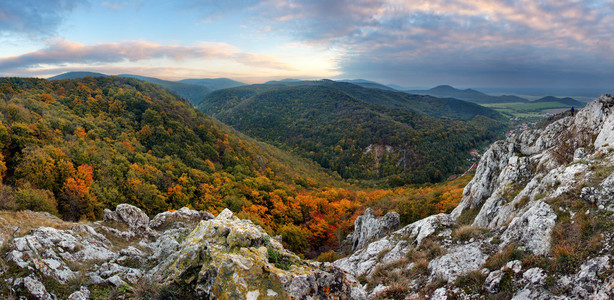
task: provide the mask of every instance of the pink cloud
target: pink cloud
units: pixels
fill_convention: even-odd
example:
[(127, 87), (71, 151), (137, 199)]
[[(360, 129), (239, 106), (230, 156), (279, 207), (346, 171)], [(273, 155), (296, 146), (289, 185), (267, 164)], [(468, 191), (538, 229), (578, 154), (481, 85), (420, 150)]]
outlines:
[(64, 64), (101, 64), (121, 62), (125, 61), (136, 62), (150, 59), (163, 58), (179, 61), (190, 59), (203, 60), (223, 59), (233, 61), (250, 67), (284, 70), (292, 70), (291, 66), (278, 60), (274, 56), (242, 52), (234, 46), (225, 43), (201, 42), (194, 46), (163, 45), (144, 41), (132, 41), (120, 43), (101, 43), (93, 45), (86, 45), (76, 42), (64, 40), (59, 40), (52, 43), (46, 48), (16, 56), (0, 58), (0, 70), (13, 70), (33, 68), (42, 65), (53, 65), (60, 66)]

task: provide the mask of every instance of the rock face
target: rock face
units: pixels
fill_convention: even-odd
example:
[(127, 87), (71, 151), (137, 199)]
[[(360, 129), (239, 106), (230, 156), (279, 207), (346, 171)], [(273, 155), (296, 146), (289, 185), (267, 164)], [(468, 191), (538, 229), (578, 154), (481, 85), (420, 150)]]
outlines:
[(575, 115), (563, 115), (518, 134), (492, 144), (480, 161), (473, 179), (465, 188), (461, 201), (450, 215), (442, 214), (418, 221), (368, 244), (351, 255), (336, 261), (335, 265), (357, 276), (361, 276), (370, 295), (383, 295), (389, 292), (409, 298), (426, 297), (436, 299), (456, 298), (465, 299), (480, 299), (496, 294), (498, 298), (529, 299), (614, 299), (612, 263), (614, 244), (614, 226), (612, 220), (614, 207), (614, 97), (606, 94), (590, 103)]
[(301, 299), (305, 298), (350, 297), (358, 299), (365, 297), (360, 285), (352, 278), (330, 264), (303, 263), (300, 258), (283, 248), (280, 243), (273, 239), (249, 220), (238, 220), (227, 208), (213, 219), (202, 222), (194, 229), (177, 250), (150, 271), (150, 276), (168, 286), (173, 286), (201, 298), (206, 297), (240, 299), (246, 299), (250, 295), (275, 295), (281, 299), (290, 298)]
[[(185, 208), (176, 211), (159, 214), (150, 220), (141, 210), (131, 205), (121, 204), (114, 211), (106, 210), (104, 220), (90, 225), (76, 224), (71, 229), (61, 230), (50, 227), (41, 227), (31, 230), (27, 235), (13, 239), (0, 260), (0, 295), (19, 295), (35, 299), (89, 299), (92, 290), (109, 291), (114, 288), (123, 291), (113, 297), (130, 297), (156, 297), (163, 298), (185, 296), (196, 298), (225, 299), (295, 299), (367, 298), (363, 288), (353, 277), (330, 263), (317, 263), (302, 261), (299, 257), (284, 249), (282, 245), (250, 221), (238, 219), (227, 209), (214, 218), (210, 213), (196, 211)], [(54, 282), (50, 289), (49, 282)]]
[(399, 213), (393, 212), (389, 212), (381, 218), (375, 218), (371, 209), (372, 208), (367, 208), (363, 215), (359, 216), (355, 221), (354, 226), (354, 232), (347, 237), (347, 239), (351, 240), (353, 250), (361, 249), (369, 243), (384, 236), (399, 225), (400, 221)]

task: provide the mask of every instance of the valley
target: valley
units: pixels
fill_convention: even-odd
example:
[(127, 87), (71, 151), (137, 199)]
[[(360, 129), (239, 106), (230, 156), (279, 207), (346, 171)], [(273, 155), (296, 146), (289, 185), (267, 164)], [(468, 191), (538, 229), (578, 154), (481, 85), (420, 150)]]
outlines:
[[(407, 235), (409, 240), (418, 239), (414, 247), (386, 235), (396, 228), (448, 227), (453, 241), (460, 235), (468, 235), (482, 243), (478, 250), (469, 247), (487, 263), (486, 257), (501, 255), (482, 239), (500, 234), (484, 221), (494, 218), (473, 203), (475, 193), (494, 193), (471, 187), (491, 185), (489, 164), (503, 154), (494, 154), (502, 142), (493, 143), (475, 168), (478, 151), (511, 128), (506, 116), (482, 106), (459, 100), (422, 96), (328, 80), (303, 82), (297, 81), (240, 86), (208, 92), (195, 110), (189, 100), (159, 86), (133, 78), (117, 76), (86, 77), (54, 80), (3, 77), (0, 81), (1, 142), (0, 243), (13, 250), (22, 237), (48, 244), (42, 232), (53, 232), (61, 240), (76, 237), (79, 249), (89, 249), (85, 260), (102, 259), (103, 266), (116, 271), (101, 272), (75, 261), (81, 250), (70, 250), (75, 256), (58, 258), (61, 247), (37, 257), (38, 248), (16, 249), (0, 265), (18, 272), (27, 263), (14, 255), (34, 255), (41, 261), (44, 282), (30, 276), (11, 282), (19, 289), (0, 290), (4, 293), (35, 293), (33, 286), (66, 298), (77, 290), (76, 276), (98, 276), (98, 283), (82, 282), (89, 287), (79, 293), (141, 297), (145, 292), (154, 295), (192, 295), (201, 288), (181, 279), (188, 270), (170, 268), (191, 251), (184, 239), (216, 253), (211, 265), (194, 265), (198, 268), (224, 268), (218, 257), (235, 257), (227, 249), (268, 252), (266, 256), (240, 256), (296, 282), (298, 269), (315, 277), (342, 278), (350, 285), (337, 286), (329, 291), (359, 298), (410, 292), (429, 286), (426, 293), (481, 294), (480, 290), (454, 290), (459, 277), (454, 272), (458, 266), (437, 267), (430, 264), (447, 252), (460, 253), (444, 234), (421, 246), (422, 236)], [(514, 199), (514, 209), (537, 203), (528, 196), (516, 201), (521, 182), (535, 178), (520, 172), (508, 181), (514, 192), (499, 187), (487, 202), (491, 207), (500, 199)], [(205, 246), (196, 232), (209, 230), (206, 224), (218, 224), (235, 233), (256, 226), (215, 247)], [(377, 272), (403, 264), (425, 264), (423, 251), (435, 251), (425, 257), (432, 262), (405, 274), (415, 282), (403, 288), (394, 285), (399, 281)], [(563, 122), (570, 122), (571, 115), (565, 113), (509, 133), (508, 141), (534, 134)], [(559, 164), (571, 163), (569, 147), (594, 147), (583, 134), (579, 141), (544, 150)], [(277, 295), (300, 295), (289, 285), (252, 280), (249, 287), (259, 289), (262, 284)], [(377, 267), (358, 267), (353, 264), (372, 259), (366, 253), (385, 242), (396, 250), (377, 248)], [(219, 276), (213, 294), (229, 288), (239, 295), (246, 292), (241, 286), (225, 285)], [(552, 108), (552, 99), (518, 104), (517, 107)], [(379, 216), (388, 220), (383, 230), (362, 223)], [(604, 108), (595, 104), (576, 118), (582, 117)], [(447, 285), (430, 277), (439, 274), (449, 276)], [(333, 288), (329, 281), (320, 281), (313, 289)], [(523, 140), (520, 150), (532, 155), (534, 150)], [(538, 247), (540, 256), (550, 249), (545, 241)], [(79, 230), (95, 233), (95, 240), (88, 240)], [(504, 110), (507, 103), (482, 104)], [(164, 280), (164, 291), (150, 280)], [(0, 280), (14, 280), (8, 273), (0, 274)], [(512, 292), (493, 287), (489, 293)], [(112, 287), (127, 286), (124, 292), (113, 291)], [(590, 253), (581, 252), (576, 259), (585, 259)], [(302, 262), (310, 258), (325, 265)], [(538, 120), (517, 116), (516, 121)], [(144, 267), (134, 266), (130, 261), (145, 263)], [(162, 253), (173, 254), (166, 259), (156, 253)], [(30, 221), (18, 220), (26, 213)], [(206, 233), (217, 242), (216, 233)], [(405, 255), (399, 260), (388, 256)], [(15, 232), (12, 224), (21, 224)], [(547, 162), (542, 168), (553, 169)]]

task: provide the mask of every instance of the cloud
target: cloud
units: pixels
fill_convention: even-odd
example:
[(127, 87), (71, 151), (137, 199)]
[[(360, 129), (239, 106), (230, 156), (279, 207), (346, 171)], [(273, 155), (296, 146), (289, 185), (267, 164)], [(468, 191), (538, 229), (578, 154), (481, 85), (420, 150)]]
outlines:
[(0, 71), (5, 71), (34, 68), (38, 68), (44, 65), (50, 65), (61, 66), (67, 64), (90, 64), (97, 65), (122, 62), (135, 62), (156, 59), (169, 59), (175, 61), (181, 61), (194, 59), (199, 60), (205, 60), (222, 59), (234, 61), (250, 67), (283, 70), (292, 70), (292, 67), (271, 56), (252, 53), (241, 52), (238, 48), (225, 43), (207, 42), (201, 42), (194, 46), (163, 45), (141, 41), (133, 41), (121, 43), (103, 43), (92, 45), (86, 45), (75, 42), (63, 40), (57, 40), (44, 49), (16, 56), (0, 58)]
[(339, 69), (347, 75), (405, 84), (453, 83), (505, 85), (528, 84), (548, 84), (555, 85), (596, 83), (613, 85), (614, 49), (614, 7), (611, 1), (535, 0), (366, 0), (353, 1), (299, 0), (292, 1), (270, 0), (260, 3), (258, 20), (268, 22), (272, 28), (283, 31), (301, 41), (339, 50)]
[(292, 71), (297, 70), (289, 64), (280, 61), (276, 58), (274, 56), (258, 54), (246, 53), (238, 53), (231, 56), (234, 60), (245, 65), (256, 67), (268, 68), (273, 69)]
[(29, 35), (33, 37), (53, 35), (63, 20), (65, 16), (73, 10), (79, 5), (86, 4), (86, 0), (45, 0), (45, 1), (31, 0), (9, 1), (0, 1), (0, 34), (16, 33)]
[(113, 11), (118, 11), (123, 9), (127, 7), (127, 6), (131, 3), (127, 1), (125, 2), (116, 2), (108, 1), (104, 1), (100, 3), (101, 5), (102, 6), (107, 8)]

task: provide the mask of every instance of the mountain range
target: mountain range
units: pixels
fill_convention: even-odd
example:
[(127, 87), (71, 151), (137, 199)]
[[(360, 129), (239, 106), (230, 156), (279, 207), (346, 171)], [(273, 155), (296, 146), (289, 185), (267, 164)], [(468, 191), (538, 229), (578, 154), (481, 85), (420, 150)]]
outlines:
[[(452, 98), (480, 104), (505, 103), (531, 103), (544, 102), (557, 103), (567, 106), (583, 107), (586, 103), (569, 97), (561, 98), (550, 96), (546, 96), (540, 99), (532, 101), (518, 96), (512, 95), (492, 96), (473, 89), (467, 89), (461, 90), (448, 85), (441, 85), (427, 90), (405, 90), (406, 93), (418, 95), (428, 95), (440, 98)], [(246, 84), (228, 78), (202, 79), (185, 79), (177, 81), (169, 81), (156, 78), (130, 74), (121, 74), (116, 76), (136, 78), (148, 82), (160, 85), (168, 89), (189, 100), (195, 105), (201, 102), (205, 95), (216, 90), (242, 86)], [(385, 85), (372, 81), (361, 79), (348, 79), (336, 81), (350, 83), (367, 88), (372, 88), (390, 91), (400, 91), (404, 88), (394, 85)], [(48, 78), (49, 80), (68, 79), (74, 79), (88, 76), (97, 77), (103, 77), (110, 76), (105, 74), (92, 72), (69, 72)], [(309, 84), (310, 81), (289, 78), (284, 80), (266, 82), (265, 85)]]
[(578, 101), (570, 97), (560, 98), (549, 96), (533, 101), (518, 96), (512, 95), (492, 96), (473, 89), (467, 89), (461, 90), (448, 85), (442, 85), (426, 90), (406, 90), (407, 93), (419, 95), (429, 95), (442, 98), (454, 98), (480, 104), (505, 103), (515, 102), (516, 103), (553, 102), (569, 106), (583, 107), (587, 103)]

